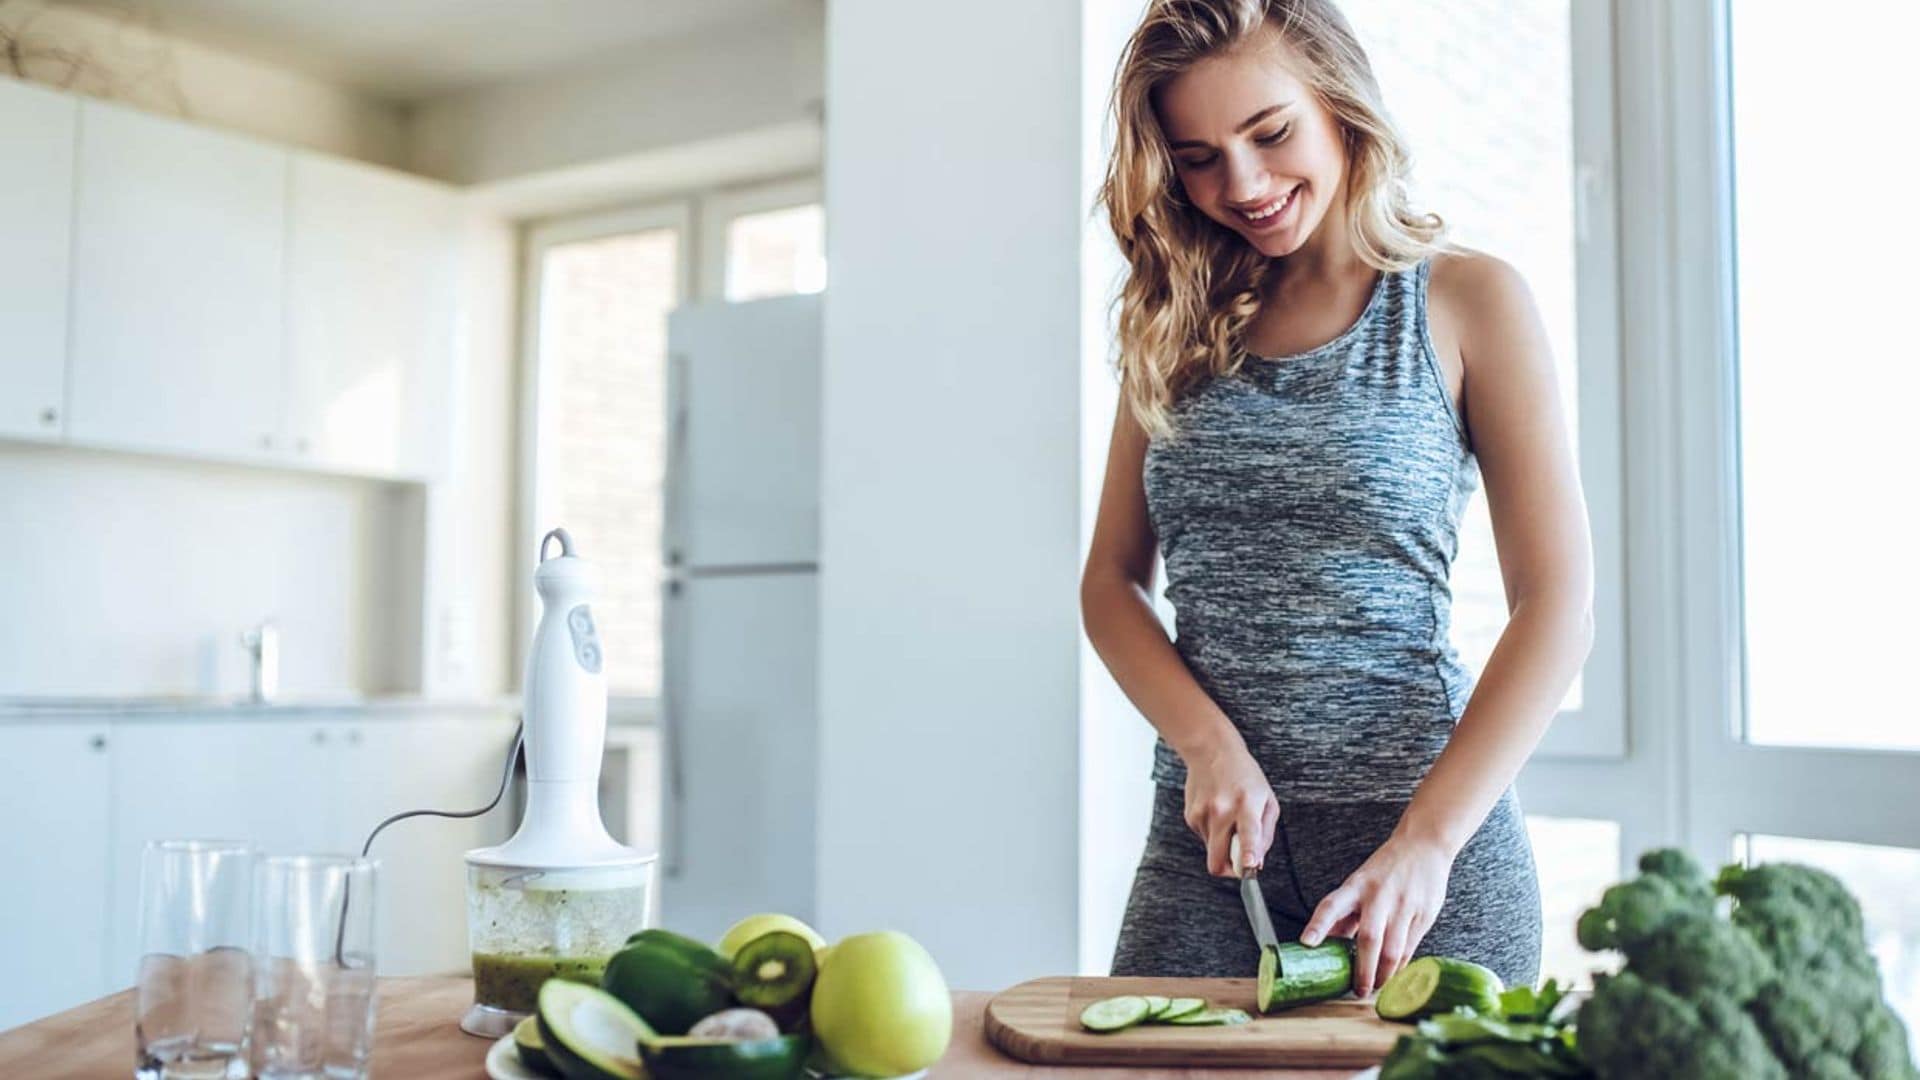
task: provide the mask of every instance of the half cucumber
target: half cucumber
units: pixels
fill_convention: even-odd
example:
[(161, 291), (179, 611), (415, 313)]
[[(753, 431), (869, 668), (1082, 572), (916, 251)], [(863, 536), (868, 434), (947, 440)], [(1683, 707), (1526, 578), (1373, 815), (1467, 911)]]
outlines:
[(1376, 998), (1376, 1012), (1382, 1019), (1408, 1021), (1448, 1012), (1459, 1006), (1469, 1006), (1483, 1016), (1500, 1016), (1499, 996), (1505, 988), (1498, 975), (1486, 967), (1469, 961), (1432, 956), (1416, 958), (1388, 979), (1381, 987)]
[(1147, 1018), (1150, 1008), (1147, 998), (1135, 994), (1096, 1000), (1084, 1008), (1080, 1017), (1081, 1025), (1091, 1031), (1102, 1033), (1118, 1031), (1142, 1022)]
[(1276, 948), (1263, 948), (1256, 987), (1256, 1007), (1262, 1013), (1337, 997), (1348, 992), (1352, 979), (1352, 960), (1351, 943), (1344, 939), (1330, 939), (1317, 946), (1308, 947), (1295, 942), (1282, 943)]
[(641, 1017), (612, 994), (585, 984), (557, 978), (543, 982), (538, 994), (538, 1029), (548, 1057), (567, 1080), (646, 1080), (639, 1050), (641, 1043), (655, 1039), (657, 1035)]

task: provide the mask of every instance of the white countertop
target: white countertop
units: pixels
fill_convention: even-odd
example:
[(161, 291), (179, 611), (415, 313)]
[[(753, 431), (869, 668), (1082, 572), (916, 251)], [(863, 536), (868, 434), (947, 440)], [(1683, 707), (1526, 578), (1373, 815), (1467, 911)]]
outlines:
[(168, 719), (186, 715), (201, 717), (265, 718), (285, 714), (344, 713), (357, 715), (465, 712), (517, 714), (522, 704), (517, 695), (462, 697), (432, 697), (415, 695), (308, 694), (289, 693), (261, 703), (244, 696), (192, 695), (163, 695), (127, 697), (45, 696), (0, 696), (0, 721), (69, 719), (96, 722), (106, 719)]

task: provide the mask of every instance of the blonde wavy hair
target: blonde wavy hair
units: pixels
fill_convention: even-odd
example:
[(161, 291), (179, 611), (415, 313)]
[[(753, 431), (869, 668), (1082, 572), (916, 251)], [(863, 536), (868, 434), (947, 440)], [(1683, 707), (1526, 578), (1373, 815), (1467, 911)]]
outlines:
[(1200, 60), (1236, 50), (1272, 24), (1304, 63), (1303, 77), (1342, 129), (1346, 146), (1349, 237), (1362, 260), (1380, 271), (1402, 270), (1447, 247), (1442, 219), (1410, 209), (1406, 186), (1412, 160), (1405, 142), (1386, 114), (1370, 63), (1347, 21), (1331, 0), (1155, 0), (1123, 51), (1109, 105), (1115, 125), (1115, 144), (1094, 208), (1104, 207), (1130, 272), (1117, 298), (1121, 394), (1144, 429), (1153, 437), (1173, 436), (1172, 406), (1183, 394), (1212, 378), (1236, 372), (1244, 358), (1238, 343), (1258, 307), (1271, 259), (1187, 202), (1154, 107), (1155, 91)]

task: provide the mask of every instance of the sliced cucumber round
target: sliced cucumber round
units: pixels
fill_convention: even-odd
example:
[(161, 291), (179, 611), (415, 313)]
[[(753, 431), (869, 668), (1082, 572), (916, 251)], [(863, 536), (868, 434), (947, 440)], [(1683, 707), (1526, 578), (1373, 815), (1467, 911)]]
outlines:
[(640, 1016), (610, 993), (585, 984), (556, 978), (543, 983), (538, 994), (538, 1030), (550, 1060), (568, 1080), (645, 1080), (646, 1074), (640, 1056), (640, 1045), (658, 1038), (655, 1032)]
[(1410, 1021), (1451, 1011), (1460, 1006), (1469, 1006), (1483, 1016), (1499, 1016), (1499, 996), (1504, 987), (1498, 975), (1486, 967), (1469, 961), (1432, 956), (1416, 958), (1393, 975), (1381, 987), (1375, 1000), (1376, 1012), (1382, 1019)]
[(1195, 997), (1172, 998), (1168, 1007), (1153, 1019), (1157, 1022), (1168, 1023), (1175, 1022), (1178, 1018), (1202, 1011), (1208, 1006), (1204, 999)]
[(1144, 996), (1126, 995), (1094, 1001), (1085, 1007), (1080, 1016), (1081, 1025), (1091, 1031), (1103, 1033), (1121, 1030), (1139, 1023), (1146, 1019), (1150, 1009), (1149, 1001)]
[(1172, 1025), (1193, 1026), (1217, 1026), (1236, 1025), (1250, 1023), (1251, 1017), (1246, 1011), (1237, 1008), (1224, 1007), (1206, 1008), (1166, 1021)]
[(1156, 995), (1143, 995), (1149, 1003), (1149, 1012), (1146, 1019), (1150, 1022), (1157, 1020), (1164, 1014), (1171, 1003), (1172, 999), (1167, 997)]

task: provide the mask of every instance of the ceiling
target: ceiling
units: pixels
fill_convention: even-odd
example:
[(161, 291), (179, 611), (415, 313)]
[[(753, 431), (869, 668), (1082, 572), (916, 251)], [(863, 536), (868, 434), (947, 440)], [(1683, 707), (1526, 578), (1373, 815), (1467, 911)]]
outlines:
[(823, 0), (68, 0), (65, 5), (136, 20), (168, 34), (297, 70), (389, 100), (407, 102), (484, 84), (564, 69), (611, 62), (623, 52), (723, 24), (779, 15), (799, 5), (817, 5)]

